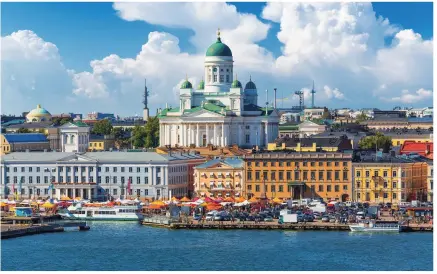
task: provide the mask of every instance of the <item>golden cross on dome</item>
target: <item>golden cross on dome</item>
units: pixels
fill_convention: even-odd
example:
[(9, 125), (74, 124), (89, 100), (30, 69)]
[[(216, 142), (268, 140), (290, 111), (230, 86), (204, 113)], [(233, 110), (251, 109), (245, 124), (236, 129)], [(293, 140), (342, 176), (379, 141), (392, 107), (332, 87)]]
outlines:
[(217, 35), (220, 39), (220, 28), (218, 28)]

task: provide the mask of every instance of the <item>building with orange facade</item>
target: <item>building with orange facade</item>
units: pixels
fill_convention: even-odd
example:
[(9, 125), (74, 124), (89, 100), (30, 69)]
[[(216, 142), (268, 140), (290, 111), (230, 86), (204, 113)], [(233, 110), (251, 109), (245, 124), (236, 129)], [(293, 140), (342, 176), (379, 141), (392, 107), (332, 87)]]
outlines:
[(334, 152), (318, 153), (312, 152), (302, 153), (288, 152), (290, 153), (278, 152), (272, 152), (270, 153), (254, 153), (251, 155), (242, 156), (245, 162), (245, 190), (242, 194), (248, 198), (254, 197), (271, 199), (275, 197), (283, 199), (322, 198), (325, 200), (333, 200), (346, 201), (352, 198), (352, 153), (338, 153)]
[(197, 197), (212, 197), (216, 198), (223, 197), (223, 198), (230, 197), (234, 198), (238, 197), (242, 194), (244, 185), (244, 161), (236, 157), (231, 158), (218, 158), (199, 165), (194, 168), (194, 192)]

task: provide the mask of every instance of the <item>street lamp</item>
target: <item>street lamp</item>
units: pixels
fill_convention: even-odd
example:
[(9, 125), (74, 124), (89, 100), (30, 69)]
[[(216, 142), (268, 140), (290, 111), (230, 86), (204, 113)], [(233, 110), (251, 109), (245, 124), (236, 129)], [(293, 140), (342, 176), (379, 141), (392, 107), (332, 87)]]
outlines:
[[(45, 168), (44, 171), (45, 172), (49, 172), (50, 176), (50, 180), (49, 181), (52, 186), (53, 184), (52, 172), (49, 168)], [(50, 189), (52, 193), (49, 193), (51, 199), (53, 199), (53, 194), (52, 196), (53, 192), (53, 185), (51, 189), (50, 187)]]

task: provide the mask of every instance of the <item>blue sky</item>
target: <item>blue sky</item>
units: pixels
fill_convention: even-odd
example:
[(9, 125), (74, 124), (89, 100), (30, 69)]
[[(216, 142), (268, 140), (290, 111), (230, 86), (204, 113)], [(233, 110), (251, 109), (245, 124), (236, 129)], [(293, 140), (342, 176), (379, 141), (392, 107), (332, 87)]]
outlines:
[[(114, 53), (121, 58), (134, 58), (141, 50), (141, 46), (147, 42), (147, 38), (150, 32), (168, 33), (178, 38), (180, 51), (193, 55), (200, 54), (198, 47), (190, 39), (196, 35), (196, 30), (189, 27), (172, 27), (164, 23), (153, 24), (146, 22), (150, 19), (131, 21), (119, 17), (112, 3), (2, 3), (1, 15), (1, 36), (5, 37), (21, 30), (30, 30), (45, 42), (49, 42), (55, 45), (58, 51), (62, 65), (68, 70), (72, 70), (76, 73), (93, 71), (89, 63), (94, 60), (101, 60)], [(382, 3), (372, 3), (373, 10), (377, 15), (388, 19), (392, 25), (400, 29), (412, 29), (416, 34), (420, 34), (423, 40), (432, 40), (433, 26), (433, 3)], [(281, 23), (266, 19), (262, 14), (266, 3), (228, 3), (235, 6), (238, 13), (251, 14), (256, 15), (260, 22), (271, 26), (262, 41), (256, 41), (257, 45), (269, 51), (273, 58), (277, 58), (282, 55), (284, 43), (276, 37), (281, 30)], [(45, 103), (47, 109), (57, 113), (71, 111), (79, 112), (98, 111), (111, 111), (111, 109), (97, 103), (91, 99), (81, 97), (77, 99), (70, 89), (65, 92), (71, 103), (71, 107), (77, 105), (77, 109), (64, 108), (48, 98)], [(9, 112), (19, 113), (38, 103), (39, 95), (30, 97), (21, 105), (9, 106), (1, 106)], [(118, 104), (109, 101), (113, 112), (125, 115), (135, 114), (129, 109), (128, 100), (122, 101)], [(331, 83), (319, 83), (323, 85), (330, 85), (326, 95), (335, 97), (335, 88), (344, 94), (348, 94), (347, 87), (341, 87), (342, 81), (338, 80)], [(431, 85), (424, 86), (404, 87), (411, 92), (423, 88), (427, 90), (432, 89), (432, 78)], [(390, 47), (395, 33), (384, 37), (385, 47)], [(346, 101), (333, 103), (327, 107), (341, 107), (352, 103)], [(401, 101), (395, 102), (387, 102), (380, 105), (389, 107), (405, 102), (408, 106), (408, 101)], [(266, 82), (266, 86), (276, 81), (280, 84), (286, 85), (286, 79), (276, 79)], [(158, 101), (151, 108), (162, 106), (163, 101)], [(400, 94), (403, 88), (395, 82), (395, 86)], [(253, 74), (261, 76), (266, 72), (254, 71)], [(314, 73), (308, 72), (307, 83)], [(176, 85), (177, 81), (169, 84), (168, 89)], [(68, 84), (59, 84), (63, 87), (69, 88)], [(47, 90), (38, 90), (37, 92), (50, 92)], [(2, 84), (2, 90), (9, 87)], [(16, 72), (10, 72), (15, 78)], [(305, 88), (305, 86), (297, 86), (295, 88)], [(185, 73), (181, 73), (180, 78), (184, 77)], [(390, 97), (397, 97), (390, 93)], [(97, 109), (90, 109), (91, 105)], [(323, 69), (330, 70), (329, 66)], [(353, 107), (359, 107), (356, 103)]]

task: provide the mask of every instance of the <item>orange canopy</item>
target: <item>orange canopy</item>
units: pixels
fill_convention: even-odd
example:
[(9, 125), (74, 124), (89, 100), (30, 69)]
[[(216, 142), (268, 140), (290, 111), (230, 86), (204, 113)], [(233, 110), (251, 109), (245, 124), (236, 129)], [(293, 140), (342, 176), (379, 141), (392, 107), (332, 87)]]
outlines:
[(206, 209), (209, 210), (214, 210), (222, 208), (222, 205), (213, 203), (210, 203), (206, 205)]
[(224, 200), (224, 202), (234, 202), (234, 199), (231, 197), (226, 197)]
[(245, 201), (244, 197), (237, 197), (239, 198), (235, 199), (235, 203), (236, 202), (240, 203)]
[(179, 201), (176, 197), (172, 197), (171, 201), (175, 202), (179, 202)]
[(2, 207), (7, 206), (7, 204), (3, 202), (1, 202), (0, 205)]
[(190, 202), (190, 199), (186, 197), (184, 197), (179, 201), (184, 202)]
[(258, 199), (254, 197), (253, 197), (248, 201), (252, 203), (258, 202)]
[(163, 201), (159, 200), (157, 200), (153, 202), (152, 201), (151, 205), (155, 205), (164, 206), (166, 205)]
[(162, 205), (152, 204), (148, 206), (148, 209), (160, 209), (164, 206)]
[(72, 200), (70, 197), (66, 196), (62, 196), (60, 199), (61, 201), (65, 201)]
[(42, 205), (44, 208), (51, 208), (55, 207), (55, 205), (47, 202)]
[(274, 203), (279, 203), (277, 204), (282, 203), (282, 200), (276, 197), (271, 201)]

